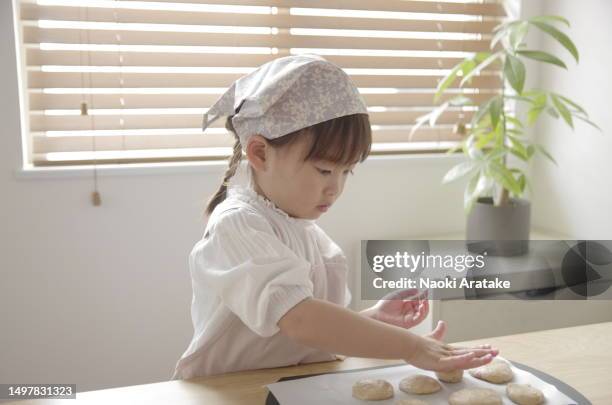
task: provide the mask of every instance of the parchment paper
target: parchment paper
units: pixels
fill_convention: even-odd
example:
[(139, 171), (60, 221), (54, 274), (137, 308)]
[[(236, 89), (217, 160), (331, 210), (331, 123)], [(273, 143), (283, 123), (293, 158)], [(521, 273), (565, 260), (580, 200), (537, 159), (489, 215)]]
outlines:
[[(406, 377), (419, 374), (426, 375), (436, 378), (434, 372), (423, 370), (410, 365), (404, 365), (370, 370), (329, 374), (274, 383), (267, 386), (281, 405), (298, 405), (325, 404), (329, 405), (352, 404), (365, 404), (392, 405), (399, 399), (417, 398), (425, 401), (431, 405), (441, 404), (448, 405), (448, 398), (454, 392), (464, 388), (489, 388), (495, 390), (502, 396), (504, 405), (515, 405), (508, 398), (505, 392), (506, 384), (493, 384), (472, 377), (466, 369), (464, 373), (463, 381), (455, 384), (440, 382), (443, 389), (434, 394), (424, 395), (410, 395), (399, 390), (399, 381)], [(361, 401), (352, 397), (352, 385), (361, 378), (370, 378), (385, 379), (393, 385), (395, 394), (393, 398), (385, 401)], [(511, 365), (514, 375), (513, 383), (525, 383), (541, 390), (546, 398), (546, 404), (563, 405), (574, 404), (578, 402), (570, 398), (555, 387), (532, 374)], [(500, 355), (499, 359), (504, 360)]]

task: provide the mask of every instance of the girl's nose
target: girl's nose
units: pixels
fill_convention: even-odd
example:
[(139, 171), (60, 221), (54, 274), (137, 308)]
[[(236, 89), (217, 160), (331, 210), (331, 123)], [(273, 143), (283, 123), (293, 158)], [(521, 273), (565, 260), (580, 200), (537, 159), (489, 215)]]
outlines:
[(326, 195), (330, 197), (335, 197), (340, 192), (342, 185), (342, 177), (336, 176), (332, 176), (326, 188)]

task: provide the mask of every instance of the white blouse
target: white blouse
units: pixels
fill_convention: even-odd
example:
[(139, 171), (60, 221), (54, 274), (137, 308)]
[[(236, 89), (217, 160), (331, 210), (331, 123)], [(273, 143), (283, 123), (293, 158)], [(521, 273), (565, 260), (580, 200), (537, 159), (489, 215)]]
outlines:
[(299, 344), (279, 332), (278, 321), (291, 308), (308, 297), (326, 300), (347, 307), (351, 299), (346, 280), (348, 268), (346, 258), (342, 251), (313, 220), (291, 217), (249, 186), (236, 185), (229, 188), (227, 198), (214, 209), (206, 226), (203, 238), (196, 243), (189, 257), (189, 262), (193, 291), (191, 311), (194, 333), (191, 343), (177, 363), (172, 379), (185, 379), (250, 369), (268, 368), (331, 360), (337, 358), (332, 354)]

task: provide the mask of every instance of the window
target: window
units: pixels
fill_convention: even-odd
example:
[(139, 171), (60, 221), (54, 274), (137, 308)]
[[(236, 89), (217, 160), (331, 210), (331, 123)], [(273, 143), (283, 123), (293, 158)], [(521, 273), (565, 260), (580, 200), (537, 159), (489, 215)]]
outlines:
[[(436, 83), (453, 65), (469, 53), (488, 49), (489, 33), (505, 13), (502, 4), (470, 0), (425, 1), (323, 0), (166, 0), (144, 1), (116, 0), (21, 0), (20, 9), (26, 95), (29, 112), (30, 160), (35, 166), (203, 160), (223, 159), (230, 154), (232, 142), (220, 119), (203, 134), (201, 130), (202, 115), (233, 81), (269, 60), (282, 56), (307, 52), (319, 54), (345, 69), (359, 88), (369, 107), (374, 136), (373, 153), (441, 151), (449, 148), (459, 137), (453, 130), (455, 122), (469, 120), (473, 111), (464, 108), (446, 112), (435, 128), (422, 128), (409, 140), (410, 129), (416, 118), (431, 109)], [(486, 71), (474, 80), (471, 88), (461, 90), (472, 95), (476, 100), (500, 89), (500, 81), (495, 72)]]

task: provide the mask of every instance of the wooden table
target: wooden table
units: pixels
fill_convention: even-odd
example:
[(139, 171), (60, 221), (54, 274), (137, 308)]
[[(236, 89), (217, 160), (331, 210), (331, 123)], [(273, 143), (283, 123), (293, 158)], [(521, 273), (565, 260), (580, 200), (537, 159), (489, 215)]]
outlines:
[[(500, 349), (503, 356), (547, 373), (563, 381), (583, 394), (595, 405), (612, 405), (612, 322), (526, 333), (464, 342), (462, 344), (490, 343)], [(16, 405), (63, 404), (67, 405), (82, 404), (132, 404), (162, 405), (172, 404), (181, 405), (194, 404), (203, 405), (264, 404), (268, 391), (265, 385), (277, 381), (280, 377), (397, 364), (396, 360), (377, 360), (357, 358), (348, 358), (343, 361), (337, 361), (263, 370), (249, 371), (183, 381), (173, 381), (78, 393), (76, 400), (30, 400), (11, 402)]]

